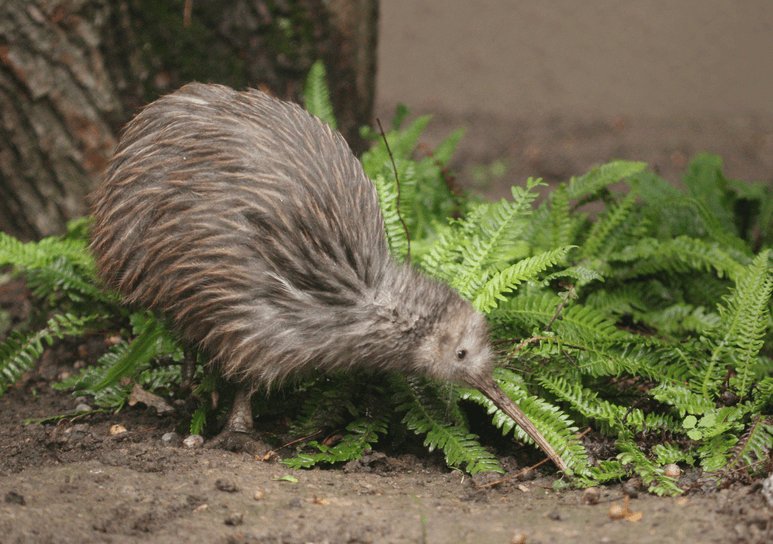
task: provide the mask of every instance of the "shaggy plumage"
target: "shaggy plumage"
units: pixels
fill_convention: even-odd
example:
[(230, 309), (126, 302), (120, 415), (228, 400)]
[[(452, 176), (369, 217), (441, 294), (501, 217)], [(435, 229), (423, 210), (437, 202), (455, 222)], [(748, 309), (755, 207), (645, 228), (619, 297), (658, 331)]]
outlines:
[(452, 290), (390, 259), (375, 189), (340, 135), (299, 107), (254, 90), (240, 93), (219, 85), (190, 84), (146, 107), (125, 129), (103, 184), (93, 196), (93, 248), (102, 278), (129, 302), (158, 310), (170, 317), (186, 339), (203, 348), (231, 379), (254, 386), (268, 385), (310, 367), (329, 370), (354, 365), (423, 372), (445, 379), (461, 380), (473, 364), (482, 374), (491, 371), (485, 320)]

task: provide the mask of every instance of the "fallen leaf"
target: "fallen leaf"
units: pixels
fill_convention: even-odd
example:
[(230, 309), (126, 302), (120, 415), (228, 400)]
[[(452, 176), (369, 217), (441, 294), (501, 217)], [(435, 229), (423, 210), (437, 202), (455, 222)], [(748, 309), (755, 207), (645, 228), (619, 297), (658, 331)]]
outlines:
[(629, 511), (625, 516), (625, 519), (630, 522), (636, 522), (640, 521), (643, 517), (643, 512), (639, 511), (640, 512), (633, 512)]
[(169, 413), (174, 412), (174, 409), (166, 400), (159, 396), (144, 390), (140, 385), (134, 383), (128, 402), (131, 407), (138, 403), (146, 404), (144, 405), (155, 408), (157, 414), (162, 415)]

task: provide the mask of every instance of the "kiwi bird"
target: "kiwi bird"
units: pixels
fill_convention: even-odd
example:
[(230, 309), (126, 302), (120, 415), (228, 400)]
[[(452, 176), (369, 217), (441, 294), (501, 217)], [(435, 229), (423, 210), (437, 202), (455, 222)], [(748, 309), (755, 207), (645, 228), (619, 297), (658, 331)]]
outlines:
[(192, 83), (146, 106), (125, 128), (105, 176), (91, 198), (94, 219), (91, 244), (101, 279), (128, 303), (151, 309), (168, 317), (185, 341), (206, 353), (214, 366), (240, 388), (223, 431), (244, 432), (252, 431), (251, 395), (307, 370), (333, 371), (359, 367), (416, 374), (477, 387), (512, 418), (563, 471), (568, 467), (520, 409), (498, 387), (492, 377), (494, 362), (485, 318), (451, 288), (390, 257), (376, 191), (341, 135), (300, 107), (252, 89), (241, 93), (220, 85)]

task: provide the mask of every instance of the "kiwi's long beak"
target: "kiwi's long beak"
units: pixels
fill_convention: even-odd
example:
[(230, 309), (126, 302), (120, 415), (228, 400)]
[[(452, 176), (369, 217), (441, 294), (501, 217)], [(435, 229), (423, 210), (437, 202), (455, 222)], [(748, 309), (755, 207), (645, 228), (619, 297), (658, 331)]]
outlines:
[(485, 378), (478, 380), (471, 380), (472, 384), (488, 397), (498, 408), (515, 421), (518, 426), (532, 438), (535, 442), (560, 470), (564, 472), (568, 472), (568, 467), (565, 463), (534, 425), (526, 415), (501, 389), (492, 378)]

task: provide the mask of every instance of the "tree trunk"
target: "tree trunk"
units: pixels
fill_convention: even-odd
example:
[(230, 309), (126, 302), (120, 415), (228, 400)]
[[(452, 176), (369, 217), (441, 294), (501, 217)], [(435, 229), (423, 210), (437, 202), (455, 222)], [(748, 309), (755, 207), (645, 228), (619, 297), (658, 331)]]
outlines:
[(87, 213), (86, 196), (106, 165), (116, 141), (116, 133), (139, 107), (191, 80), (225, 83), (235, 88), (260, 87), (280, 97), (298, 101), (310, 65), (320, 57), (326, 63), (332, 98), (340, 129), (357, 152), (363, 148), (357, 129), (371, 120), (374, 94), (377, 0), (180, 0), (161, 2), (154, 0), (3, 0), (0, 9), (0, 229), (26, 239), (62, 232), (66, 220)]

